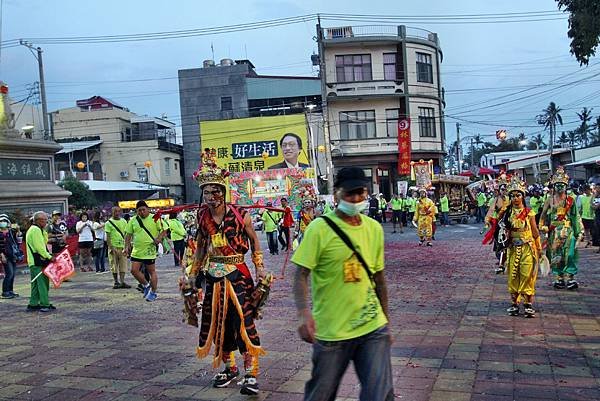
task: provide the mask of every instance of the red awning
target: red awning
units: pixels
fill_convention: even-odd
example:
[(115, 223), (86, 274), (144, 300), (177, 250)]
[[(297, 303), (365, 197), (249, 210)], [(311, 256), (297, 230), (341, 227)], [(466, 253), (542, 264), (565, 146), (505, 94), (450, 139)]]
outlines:
[[(479, 169), (479, 175), (496, 175), (497, 173), (495, 170), (483, 167)], [(467, 177), (473, 176), (473, 173), (469, 170), (468, 170), (458, 174), (461, 176), (469, 176)]]

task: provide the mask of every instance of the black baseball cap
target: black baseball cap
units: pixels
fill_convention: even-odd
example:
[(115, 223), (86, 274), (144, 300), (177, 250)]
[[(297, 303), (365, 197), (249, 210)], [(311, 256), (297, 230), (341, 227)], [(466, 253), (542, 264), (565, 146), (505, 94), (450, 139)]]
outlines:
[(136, 203), (136, 209), (137, 209), (141, 207), (148, 207), (147, 203), (145, 201), (141, 200)]
[(368, 180), (364, 173), (363, 169), (356, 167), (346, 167), (339, 170), (335, 178), (334, 183), (334, 187), (347, 191), (354, 190), (354, 189), (367, 187), (368, 183)]

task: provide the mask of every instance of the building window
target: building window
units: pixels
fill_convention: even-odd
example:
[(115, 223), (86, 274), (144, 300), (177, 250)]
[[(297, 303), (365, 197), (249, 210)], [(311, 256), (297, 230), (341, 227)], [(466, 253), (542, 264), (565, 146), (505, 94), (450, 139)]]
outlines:
[(336, 56), (336, 76), (337, 82), (371, 81), (372, 77), (371, 58), (370, 54), (364, 54), (362, 55), (346, 55)]
[(421, 137), (436, 137), (435, 123), (434, 108), (419, 107), (419, 128)]
[(386, 115), (387, 137), (398, 137), (398, 123), (399, 119), (400, 109), (386, 109)]
[(417, 70), (417, 82), (433, 83), (432, 58), (430, 54), (420, 53), (416, 52), (417, 64), (416, 62)]
[(138, 180), (141, 182), (148, 182), (148, 170), (145, 168), (137, 168)]
[(221, 111), (232, 111), (232, 97), (228, 96), (224, 97), (221, 97)]
[(165, 158), (165, 176), (170, 176), (171, 174), (171, 162), (170, 164), (171, 159), (169, 158)]
[(355, 111), (341, 112), (339, 113), (340, 125), (340, 136), (342, 140), (350, 140), (359, 139), (376, 138), (375, 110), (368, 110), (366, 111)]
[(397, 80), (396, 61), (396, 53), (383, 53), (383, 58), (384, 80)]

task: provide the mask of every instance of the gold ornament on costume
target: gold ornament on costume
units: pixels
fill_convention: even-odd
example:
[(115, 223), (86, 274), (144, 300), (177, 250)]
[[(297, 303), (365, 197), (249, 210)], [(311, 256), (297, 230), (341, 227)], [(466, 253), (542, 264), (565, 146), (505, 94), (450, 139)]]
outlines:
[(552, 176), (550, 182), (552, 184), (562, 183), (566, 185), (568, 185), (569, 181), (569, 176), (565, 173), (564, 168), (565, 167), (559, 166), (558, 166), (555, 173)]
[(498, 188), (502, 185), (508, 185), (510, 180), (510, 176), (505, 173), (507, 172), (501, 171), (500, 174), (496, 180), (496, 185), (497, 183)]
[(221, 168), (217, 165), (216, 149), (212, 149), (206, 148), (201, 155), (201, 163), (196, 171), (194, 172), (193, 177), (198, 183), (200, 187), (211, 184), (224, 186), (227, 187), (227, 177), (231, 174), (228, 170)]
[(525, 184), (517, 175), (513, 175), (510, 180), (507, 187), (507, 192), (510, 193), (514, 191), (518, 191), (524, 194), (526, 193), (526, 188)]

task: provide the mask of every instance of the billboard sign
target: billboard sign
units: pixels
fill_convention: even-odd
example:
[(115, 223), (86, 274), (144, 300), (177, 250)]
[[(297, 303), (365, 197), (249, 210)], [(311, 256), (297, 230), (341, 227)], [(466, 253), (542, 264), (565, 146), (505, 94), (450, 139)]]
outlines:
[(217, 152), (217, 163), (224, 168), (228, 169), (232, 174), (255, 171), (292, 168), (310, 168), (307, 150), (309, 146), (305, 116), (300, 114), (286, 116), (262, 117), (200, 122), (200, 135), (202, 148), (214, 148)]

